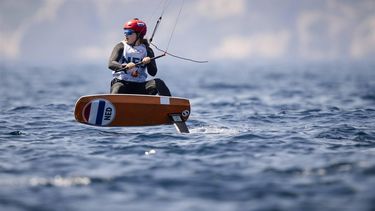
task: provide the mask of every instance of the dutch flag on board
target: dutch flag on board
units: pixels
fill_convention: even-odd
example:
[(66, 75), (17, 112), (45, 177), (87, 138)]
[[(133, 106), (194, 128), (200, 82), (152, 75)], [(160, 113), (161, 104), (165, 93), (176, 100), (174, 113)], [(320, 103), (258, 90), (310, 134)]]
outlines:
[(115, 107), (108, 101), (104, 99), (96, 99), (87, 104), (84, 109), (83, 114), (84, 118), (88, 124), (92, 125), (103, 126), (109, 125), (113, 120), (115, 116)]

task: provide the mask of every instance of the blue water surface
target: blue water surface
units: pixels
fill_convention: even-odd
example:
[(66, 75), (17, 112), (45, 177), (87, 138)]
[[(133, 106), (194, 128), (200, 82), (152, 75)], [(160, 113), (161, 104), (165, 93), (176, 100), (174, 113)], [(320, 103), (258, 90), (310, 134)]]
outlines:
[(8, 65), (0, 65), (0, 210), (161, 210), (165, 211), (188, 210), (194, 211), (205, 210), (370, 210), (375, 210), (375, 64), (361, 63), (288, 64), (241, 65), (231, 66), (209, 64), (205, 65), (188, 64), (179, 67), (159, 66), (159, 77), (163, 78), (175, 96), (189, 98), (192, 106), (192, 113), (188, 122), (191, 134), (178, 134), (173, 126), (117, 128), (101, 128), (79, 124), (74, 119), (73, 113), (75, 102), (80, 96), (108, 92), (111, 73), (103, 66), (84, 66), (16, 68)]

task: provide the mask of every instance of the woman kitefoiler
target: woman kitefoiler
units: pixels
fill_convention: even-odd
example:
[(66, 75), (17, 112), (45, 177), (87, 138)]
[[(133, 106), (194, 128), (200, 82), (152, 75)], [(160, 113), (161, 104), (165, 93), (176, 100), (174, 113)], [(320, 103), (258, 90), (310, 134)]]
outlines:
[(147, 29), (146, 23), (136, 18), (135, 18), (124, 24), (124, 33), (125, 37), (124, 40), (117, 44), (114, 48), (110, 57), (108, 66), (112, 71), (113, 79), (111, 82), (111, 94), (144, 94), (153, 95), (157, 94), (165, 96), (172, 96), (168, 88), (162, 80), (157, 78), (147, 81), (147, 73), (152, 76), (155, 76), (157, 72), (157, 68), (155, 59), (150, 59), (154, 57), (154, 52), (149, 46), (147, 39), (144, 39)]

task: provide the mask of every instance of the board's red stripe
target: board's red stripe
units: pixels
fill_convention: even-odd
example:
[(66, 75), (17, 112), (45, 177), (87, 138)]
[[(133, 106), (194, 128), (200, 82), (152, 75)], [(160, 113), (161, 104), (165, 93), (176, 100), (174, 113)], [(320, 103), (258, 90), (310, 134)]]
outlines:
[(85, 120), (88, 121), (89, 119), (89, 117), (91, 109), (91, 103), (90, 103), (85, 107), (84, 114)]

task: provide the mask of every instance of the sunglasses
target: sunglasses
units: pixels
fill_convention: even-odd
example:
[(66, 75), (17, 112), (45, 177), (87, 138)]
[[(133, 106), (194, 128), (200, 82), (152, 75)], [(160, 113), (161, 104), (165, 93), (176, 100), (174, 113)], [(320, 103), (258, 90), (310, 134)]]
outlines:
[(130, 29), (124, 29), (124, 34), (125, 36), (129, 36), (133, 34), (134, 32), (135, 34), (135, 31)]

